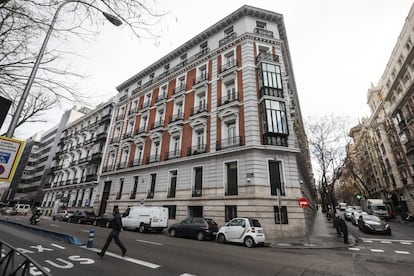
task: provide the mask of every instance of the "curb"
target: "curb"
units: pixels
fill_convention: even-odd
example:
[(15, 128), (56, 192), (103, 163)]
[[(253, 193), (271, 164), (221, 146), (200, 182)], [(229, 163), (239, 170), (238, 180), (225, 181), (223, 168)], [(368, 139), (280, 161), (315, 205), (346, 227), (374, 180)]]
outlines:
[(6, 219), (1, 218), (0, 221), (1, 223), (10, 224), (23, 228), (30, 230), (30, 231), (38, 233), (59, 240), (75, 245), (86, 245), (82, 241), (75, 236), (57, 232), (39, 228), (19, 223), (13, 221), (9, 221), (7, 217)]
[(281, 249), (330, 249), (343, 248), (347, 248), (355, 246), (358, 242), (358, 240), (356, 237), (349, 233), (349, 239), (350, 243), (347, 244), (341, 243), (335, 241), (329, 242), (311, 242), (309, 245), (307, 242), (301, 241), (293, 243), (291, 242), (285, 242), (285, 243), (281, 241), (277, 242), (273, 242), (269, 243), (269, 247)]

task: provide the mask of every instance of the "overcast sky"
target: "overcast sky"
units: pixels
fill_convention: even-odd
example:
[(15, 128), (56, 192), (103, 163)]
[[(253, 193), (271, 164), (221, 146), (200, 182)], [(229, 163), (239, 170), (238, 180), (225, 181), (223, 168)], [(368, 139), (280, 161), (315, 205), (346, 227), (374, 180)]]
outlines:
[[(95, 41), (85, 44), (76, 43), (71, 48), (81, 53), (84, 58), (75, 62), (79, 69), (90, 76), (78, 84), (84, 93), (94, 96), (89, 101), (95, 105), (117, 94), (115, 87), (204, 30), (214, 24), (245, 4), (283, 14), (287, 33), (303, 118), (332, 114), (349, 117), (356, 124), (359, 118), (370, 115), (367, 103), (367, 91), (371, 83), (377, 84), (385, 68), (412, 4), (412, 0), (289, 0), (223, 1), (211, 0), (207, 1), (157, 0), (161, 10), (170, 11), (170, 15), (164, 18), (161, 23), (164, 31), (159, 41), (144, 39), (139, 40), (133, 37), (127, 28), (117, 28), (107, 23)], [(25, 127), (16, 130), (15, 137), (26, 138), (33, 134), (33, 130), (48, 129), (57, 123), (64, 110), (56, 109), (48, 113), (49, 123)]]

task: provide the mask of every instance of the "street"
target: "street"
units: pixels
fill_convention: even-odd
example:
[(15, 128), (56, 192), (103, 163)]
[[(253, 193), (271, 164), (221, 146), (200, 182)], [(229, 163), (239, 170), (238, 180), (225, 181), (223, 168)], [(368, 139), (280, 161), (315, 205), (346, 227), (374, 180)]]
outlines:
[[(28, 254), (41, 264), (50, 269), (53, 275), (115, 275), (119, 273), (123, 275), (187, 275), (288, 275), (411, 275), (414, 268), (413, 258), (414, 252), (414, 239), (399, 239), (398, 232), (402, 234), (405, 229), (397, 231), (390, 238), (371, 234), (368, 239), (360, 236), (363, 240), (353, 247), (332, 249), (283, 249), (271, 247), (259, 247), (250, 249), (240, 245), (220, 244), (213, 241), (199, 241), (190, 239), (176, 238), (169, 237), (165, 230), (162, 234), (150, 233), (141, 234), (133, 231), (123, 231), (119, 237), (128, 249), (126, 257), (122, 258), (120, 250), (115, 243), (111, 244), (105, 257), (102, 259), (95, 254), (103, 245), (110, 229), (81, 224), (81, 225), (64, 222), (42, 219), (38, 227), (71, 234), (76, 236), (86, 244), (88, 237), (89, 230), (93, 228), (96, 232), (92, 248), (73, 245), (4, 223), (0, 223), (0, 235), (3, 240), (13, 245)], [(23, 224), (27, 223), (27, 217), (17, 217), (8, 218)], [(349, 223), (348, 227), (353, 233), (358, 234), (358, 229)]]

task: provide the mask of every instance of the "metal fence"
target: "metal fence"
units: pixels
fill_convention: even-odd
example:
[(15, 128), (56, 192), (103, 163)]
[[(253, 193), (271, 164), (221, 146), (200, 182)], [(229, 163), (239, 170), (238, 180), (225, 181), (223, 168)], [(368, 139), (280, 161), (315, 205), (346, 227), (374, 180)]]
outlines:
[(51, 274), (45, 270), (42, 266), (37, 263), (31, 258), (5, 242), (0, 240), (0, 275), (5, 276), (14, 276), (21, 275), (27, 276), (32, 275), (32, 271), (36, 271), (36, 275), (42, 275), (51, 276)]

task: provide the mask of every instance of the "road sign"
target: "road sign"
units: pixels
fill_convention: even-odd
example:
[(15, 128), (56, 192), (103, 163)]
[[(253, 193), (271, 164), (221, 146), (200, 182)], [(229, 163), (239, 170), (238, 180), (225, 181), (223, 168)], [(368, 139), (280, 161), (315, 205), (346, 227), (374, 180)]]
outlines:
[(300, 207), (305, 208), (307, 208), (309, 205), (309, 203), (307, 199), (305, 198), (300, 198), (298, 201)]
[(25, 142), (15, 139), (0, 136), (0, 166), (1, 164), (0, 173), (0, 181), (11, 182), (12, 178), (16, 169), (21, 155), (23, 151)]

